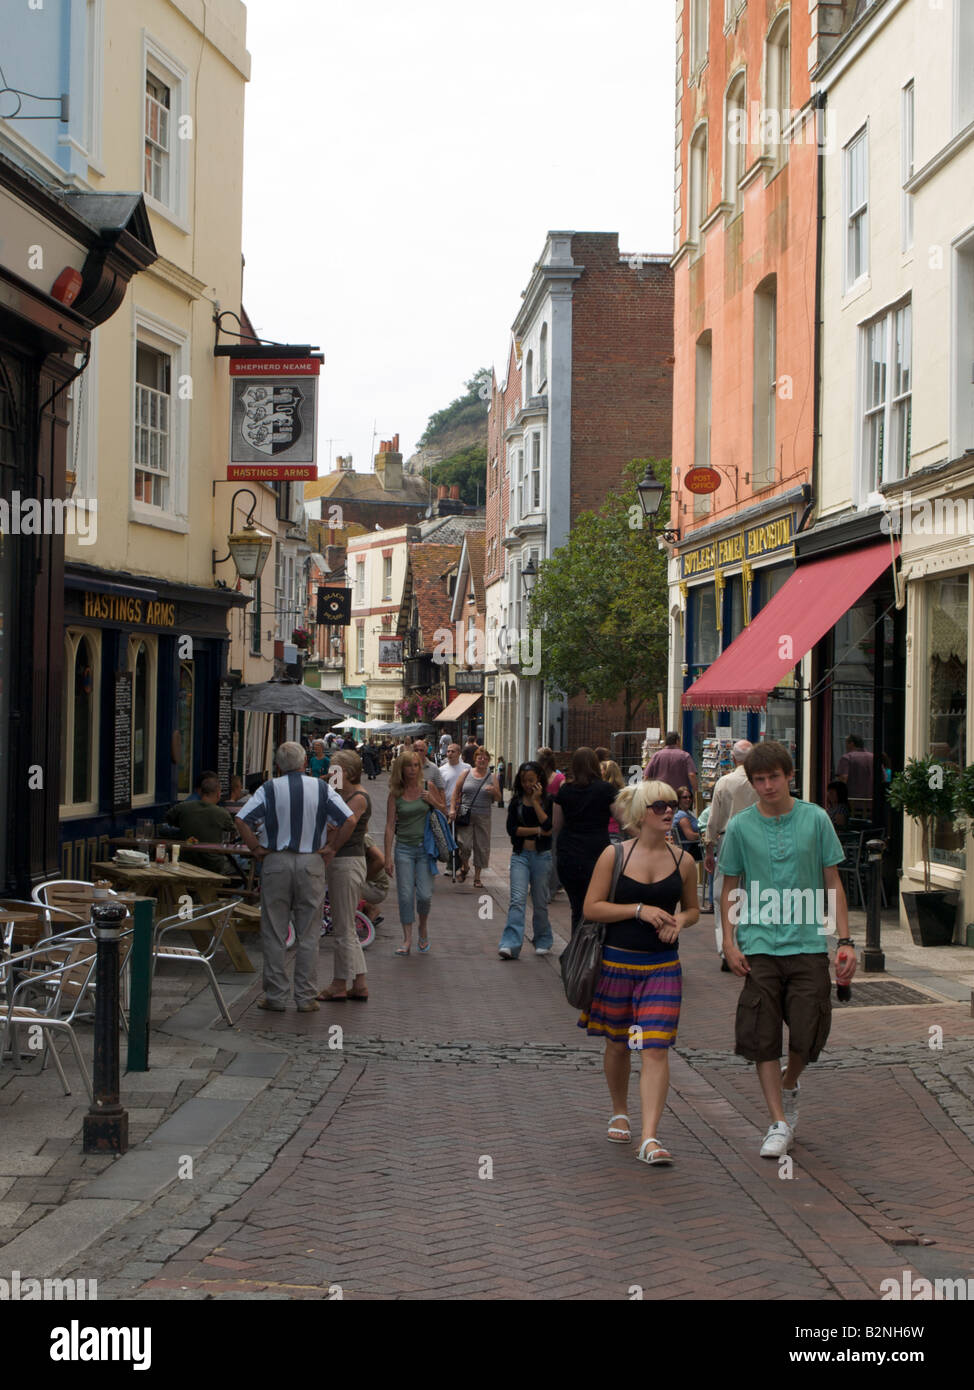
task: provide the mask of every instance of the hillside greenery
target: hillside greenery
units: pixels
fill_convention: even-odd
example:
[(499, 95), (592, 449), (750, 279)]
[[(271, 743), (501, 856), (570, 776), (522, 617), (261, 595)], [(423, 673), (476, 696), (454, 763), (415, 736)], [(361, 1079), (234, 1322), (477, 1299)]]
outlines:
[(432, 467), (430, 471), (431, 480), (434, 491), (439, 484), (459, 485), (461, 501), (473, 505), (484, 505), (486, 491), (487, 453), (485, 445), (475, 445), (456, 452)]
[(481, 370), (465, 383), (465, 392), (447, 406), (431, 415), (423, 434), (418, 442), (420, 448), (433, 445), (456, 430), (464, 427), (474, 429), (486, 426), (488, 403), (480, 394), (485, 381), (490, 383), (490, 370), (485, 368)]

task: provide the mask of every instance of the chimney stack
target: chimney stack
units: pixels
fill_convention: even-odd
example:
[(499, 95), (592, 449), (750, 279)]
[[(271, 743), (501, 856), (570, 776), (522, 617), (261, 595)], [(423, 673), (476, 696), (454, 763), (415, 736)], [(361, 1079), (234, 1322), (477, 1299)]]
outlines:
[(459, 485), (452, 485), (449, 490), (449, 497), (453, 500), (460, 501), (460, 490)]
[(403, 488), (402, 456), (399, 450), (399, 436), (397, 432), (391, 441), (382, 441), (375, 459), (375, 471), (384, 489), (388, 491), (402, 492)]

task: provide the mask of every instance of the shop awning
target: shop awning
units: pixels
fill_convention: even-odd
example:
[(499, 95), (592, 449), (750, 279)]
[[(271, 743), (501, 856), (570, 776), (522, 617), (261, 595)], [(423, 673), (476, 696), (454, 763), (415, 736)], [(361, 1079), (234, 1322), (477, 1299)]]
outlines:
[[(892, 553), (888, 539), (866, 547), (833, 555), (798, 568), (750, 624), (682, 696), (683, 708), (760, 710), (766, 707), (768, 695), (878, 578), (891, 563)], [(895, 555), (901, 548), (896, 541)]]
[(440, 714), (435, 717), (435, 722), (447, 722), (457, 720), (477, 703), (482, 698), (480, 693), (459, 694), (450, 704), (448, 704)]

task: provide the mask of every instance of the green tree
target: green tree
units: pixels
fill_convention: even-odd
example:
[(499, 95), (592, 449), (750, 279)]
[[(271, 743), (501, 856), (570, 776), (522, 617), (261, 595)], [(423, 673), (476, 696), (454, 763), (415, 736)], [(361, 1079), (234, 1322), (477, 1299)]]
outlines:
[(453, 454), (432, 467), (430, 471), (431, 482), (434, 488), (442, 484), (459, 485), (461, 501), (473, 505), (484, 502), (486, 491), (487, 453), (485, 445), (474, 445)]
[(465, 383), (465, 392), (447, 406), (431, 415), (423, 434), (418, 442), (420, 447), (436, 443), (439, 438), (462, 426), (486, 425), (488, 410), (491, 374), (489, 369), (483, 368)]
[(641, 512), (636, 486), (648, 463), (665, 490), (659, 516), (669, 517), (669, 461), (635, 459), (627, 466), (620, 490), (608, 496), (599, 511), (579, 514), (566, 544), (540, 565), (530, 607), (530, 623), (540, 629), (542, 674), (549, 693), (570, 697), (584, 692), (591, 701), (624, 700), (626, 729), (633, 729), (640, 710), (666, 688), (668, 653), (668, 618), (666, 557)]

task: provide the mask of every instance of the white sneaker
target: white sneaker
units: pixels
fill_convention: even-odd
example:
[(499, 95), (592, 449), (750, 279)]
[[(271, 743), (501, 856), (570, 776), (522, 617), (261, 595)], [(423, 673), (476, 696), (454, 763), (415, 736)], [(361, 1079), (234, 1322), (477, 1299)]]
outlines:
[(792, 1146), (793, 1140), (793, 1131), (789, 1125), (784, 1122), (775, 1122), (770, 1126), (760, 1151), (760, 1156), (770, 1158), (776, 1158), (786, 1154)]
[(536, 956), (547, 956), (550, 952), (550, 948), (535, 948), (535, 952)]
[(507, 948), (501, 947), (498, 951), (498, 955), (500, 958), (509, 960), (513, 958), (511, 950)]
[(782, 1088), (782, 1098), (785, 1121), (792, 1131), (796, 1130), (799, 1117), (800, 1093), (800, 1083), (796, 1083), (793, 1089)]

